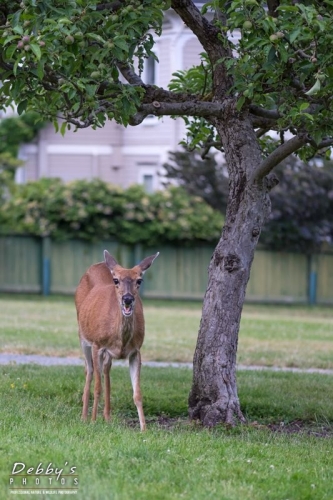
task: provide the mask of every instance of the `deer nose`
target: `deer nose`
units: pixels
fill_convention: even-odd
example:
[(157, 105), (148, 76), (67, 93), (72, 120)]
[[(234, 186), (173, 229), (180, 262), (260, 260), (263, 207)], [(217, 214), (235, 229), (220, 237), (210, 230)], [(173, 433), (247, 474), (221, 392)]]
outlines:
[(134, 299), (133, 295), (132, 295), (128, 293), (124, 295), (122, 299), (124, 304), (127, 306), (131, 305), (134, 301)]

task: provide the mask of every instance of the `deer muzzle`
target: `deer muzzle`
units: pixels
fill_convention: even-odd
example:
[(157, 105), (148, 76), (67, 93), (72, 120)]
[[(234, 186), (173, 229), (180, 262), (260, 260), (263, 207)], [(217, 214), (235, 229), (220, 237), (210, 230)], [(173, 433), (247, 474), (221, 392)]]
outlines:
[(132, 315), (134, 308), (134, 304), (135, 300), (134, 296), (129, 293), (126, 293), (122, 298), (122, 314), (127, 317)]

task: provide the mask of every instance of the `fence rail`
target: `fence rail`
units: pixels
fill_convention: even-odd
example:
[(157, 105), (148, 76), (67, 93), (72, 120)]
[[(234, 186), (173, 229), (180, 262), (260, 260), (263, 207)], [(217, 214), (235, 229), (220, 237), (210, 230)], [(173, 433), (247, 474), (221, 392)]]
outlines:
[[(115, 241), (101, 241), (97, 243), (90, 243), (78, 240), (71, 240), (64, 242), (54, 242), (49, 239), (25, 236), (0, 236), (0, 292), (24, 292), (45, 294), (73, 294), (80, 278), (86, 269), (93, 263), (101, 261), (103, 257), (103, 251), (106, 247), (124, 267), (131, 267), (146, 255), (160, 251), (159, 262), (145, 276), (143, 295), (150, 298), (202, 299), (207, 285), (207, 270), (214, 247), (207, 245), (199, 245), (188, 248), (177, 247), (169, 245), (162, 248), (145, 248), (140, 245), (130, 246), (123, 245)], [(246, 295), (246, 301), (324, 304), (333, 304), (333, 254), (317, 254), (309, 257), (301, 254), (266, 251), (260, 248), (256, 251)]]

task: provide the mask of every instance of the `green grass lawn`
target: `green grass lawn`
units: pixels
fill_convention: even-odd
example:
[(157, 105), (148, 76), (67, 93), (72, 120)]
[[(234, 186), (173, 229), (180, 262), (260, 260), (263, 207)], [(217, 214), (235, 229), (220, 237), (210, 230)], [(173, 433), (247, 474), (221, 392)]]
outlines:
[[(148, 431), (140, 433), (136, 411), (132, 399), (128, 371), (124, 368), (112, 368), (113, 421), (106, 424), (100, 417), (95, 424), (80, 422), (81, 397), (84, 380), (83, 368), (77, 367), (45, 367), (26, 365), (0, 367), (0, 386), (2, 397), (0, 412), (1, 441), (0, 466), (0, 499), (14, 498), (9, 488), (9, 478), (14, 463), (19, 462), (30, 468), (43, 467), (64, 468), (64, 475), (73, 466), (79, 482), (76, 498), (94, 500), (114, 499), (119, 500), (171, 500), (175, 499), (196, 500), (207, 499), (238, 500), (331, 500), (333, 496), (332, 468), (333, 404), (333, 391), (332, 378), (326, 375), (256, 372), (242, 372), (238, 374), (239, 390), (243, 410), (252, 424), (229, 430), (221, 426), (211, 431), (189, 423), (186, 418), (186, 403), (191, 380), (191, 370), (143, 368), (142, 383)], [(279, 430), (288, 429), (288, 424), (295, 421), (302, 424), (303, 433), (272, 432), (269, 426), (274, 423)], [(71, 485), (72, 476), (64, 476), (67, 485)], [(36, 478), (29, 476), (27, 489)], [(15, 486), (24, 478), (15, 476)], [(55, 495), (38, 496), (49, 499)], [(323, 434), (327, 437), (315, 437)]]
[[(79, 484), (75, 497), (84, 500), (171, 500), (175, 499), (196, 500), (331, 500), (333, 496), (332, 470), (333, 466), (333, 390), (332, 377), (327, 375), (252, 371), (238, 373), (238, 386), (242, 410), (249, 423), (229, 430), (222, 425), (210, 431), (187, 421), (187, 400), (192, 375), (189, 369), (142, 368), (142, 386), (148, 431), (140, 434), (136, 409), (132, 401), (131, 386), (127, 368), (112, 368), (112, 395), (113, 417), (111, 423), (105, 423), (100, 416), (96, 423), (83, 423), (80, 419), (84, 372), (83, 367), (42, 367), (34, 365), (0, 366), (0, 499), (14, 498), (8, 482), (15, 462), (24, 464), (25, 470), (50, 467), (64, 470), (57, 481), (53, 475), (51, 487), (72, 487), (74, 479), (69, 470), (74, 466)], [(333, 318), (329, 309), (320, 308), (260, 306), (246, 305), (242, 319), (239, 347), (239, 363), (246, 364), (333, 368)], [(31, 353), (67, 356), (80, 356), (73, 299), (54, 297), (49, 298), (0, 296), (0, 336), (2, 352)], [(200, 318), (200, 304), (145, 301), (146, 333), (143, 355), (145, 360), (192, 361)], [(27, 474), (27, 485), (22, 486), (23, 476), (11, 476), (25, 492), (35, 485), (36, 476)], [(24, 497), (52, 499), (54, 494), (36, 494)], [(40, 476), (42, 486), (50, 488), (47, 476)]]
[[(323, 307), (246, 305), (243, 312), (239, 337), (238, 364), (254, 365), (310, 368), (333, 368), (333, 315), (331, 309)], [(28, 297), (0, 296), (0, 348), (2, 352), (71, 356), (81, 356), (77, 333), (76, 316), (73, 299), (56, 297), (46, 298), (33, 296)], [(146, 321), (146, 337), (142, 352), (143, 360), (172, 361), (192, 361), (199, 325), (201, 313), (201, 303), (154, 301), (145, 300), (144, 305)]]

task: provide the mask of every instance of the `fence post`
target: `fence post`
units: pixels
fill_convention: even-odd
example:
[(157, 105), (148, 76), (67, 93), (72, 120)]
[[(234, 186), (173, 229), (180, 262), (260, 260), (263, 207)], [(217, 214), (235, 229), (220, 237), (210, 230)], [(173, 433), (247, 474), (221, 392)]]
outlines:
[(309, 258), (309, 265), (308, 270), (309, 268), (308, 283), (308, 301), (310, 305), (314, 305), (316, 304), (317, 296), (317, 256), (315, 255), (310, 255)]
[(51, 279), (51, 260), (50, 262), (51, 254), (51, 239), (48, 237), (43, 237), (42, 240), (42, 295), (46, 296), (50, 295)]

